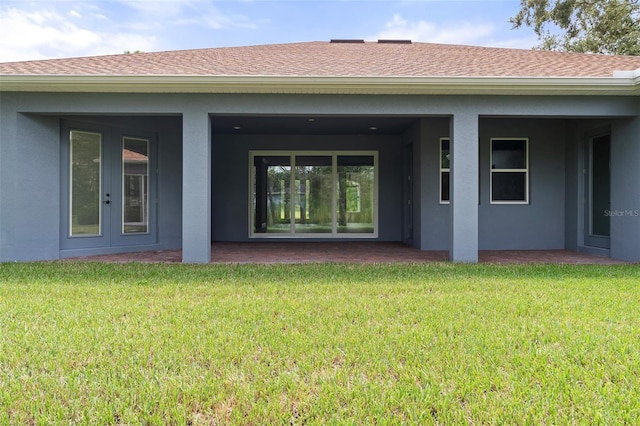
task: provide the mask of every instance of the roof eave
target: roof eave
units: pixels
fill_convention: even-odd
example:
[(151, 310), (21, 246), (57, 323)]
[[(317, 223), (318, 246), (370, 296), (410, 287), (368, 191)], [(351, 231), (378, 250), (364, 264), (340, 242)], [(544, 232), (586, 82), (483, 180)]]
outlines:
[(208, 76), (186, 75), (5, 75), (0, 76), (0, 91), (17, 92), (164, 93), (231, 93), (282, 94), (340, 94), (431, 95), (609, 95), (640, 96), (640, 75), (630, 75), (607, 77), (399, 77), (395, 76), (381, 77), (357, 76), (353, 77), (301, 76)]

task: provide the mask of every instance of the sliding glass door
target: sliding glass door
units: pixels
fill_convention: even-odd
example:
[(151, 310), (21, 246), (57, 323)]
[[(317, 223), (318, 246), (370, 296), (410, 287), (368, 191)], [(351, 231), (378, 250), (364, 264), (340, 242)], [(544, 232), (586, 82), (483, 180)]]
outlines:
[(251, 237), (304, 237), (308, 238), (355, 237), (377, 237), (377, 152), (250, 152), (250, 196)]

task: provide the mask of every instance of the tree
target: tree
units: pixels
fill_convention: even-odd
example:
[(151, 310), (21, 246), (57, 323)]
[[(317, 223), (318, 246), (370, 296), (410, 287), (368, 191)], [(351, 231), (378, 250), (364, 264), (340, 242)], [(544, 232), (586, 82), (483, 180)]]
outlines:
[(509, 20), (515, 29), (523, 26), (532, 27), (541, 42), (538, 48), (548, 50), (640, 56), (640, 5), (638, 0), (521, 0), (521, 11)]

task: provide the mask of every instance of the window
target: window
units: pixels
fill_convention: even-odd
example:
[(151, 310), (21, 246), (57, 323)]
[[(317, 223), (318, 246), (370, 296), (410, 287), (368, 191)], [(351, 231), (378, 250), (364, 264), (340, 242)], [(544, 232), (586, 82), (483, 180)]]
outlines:
[(102, 142), (102, 134), (82, 131), (72, 130), (70, 134), (70, 166), (69, 179), (70, 183), (69, 202), (69, 236), (73, 237), (80, 236), (100, 236), (102, 231), (102, 165), (103, 161)]
[(492, 138), (491, 143), (491, 203), (496, 204), (526, 204), (529, 200), (528, 152), (528, 139), (524, 138)]
[(450, 200), (450, 139), (449, 138), (441, 138), (440, 141), (440, 204), (448, 204)]
[(355, 237), (377, 237), (377, 152), (362, 152), (250, 152), (251, 177), (250, 224), (250, 237), (304, 237), (308, 238)]
[(148, 204), (149, 182), (148, 178), (149, 174), (149, 139), (123, 137), (122, 164), (122, 234), (148, 233), (148, 212), (149, 208)]

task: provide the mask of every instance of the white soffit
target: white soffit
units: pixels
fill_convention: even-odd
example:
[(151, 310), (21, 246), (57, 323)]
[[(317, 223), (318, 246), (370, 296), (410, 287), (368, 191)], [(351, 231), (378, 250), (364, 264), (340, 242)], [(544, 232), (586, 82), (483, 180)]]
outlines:
[(0, 91), (29, 92), (158, 93), (236, 93), (291, 94), (392, 94), (401, 95), (436, 94), (485, 95), (605, 95), (640, 96), (640, 70), (615, 72), (612, 77), (578, 77), (574, 78), (560, 77), (365, 77), (261, 76), (220, 76), (152, 75), (6, 75), (0, 75)]

